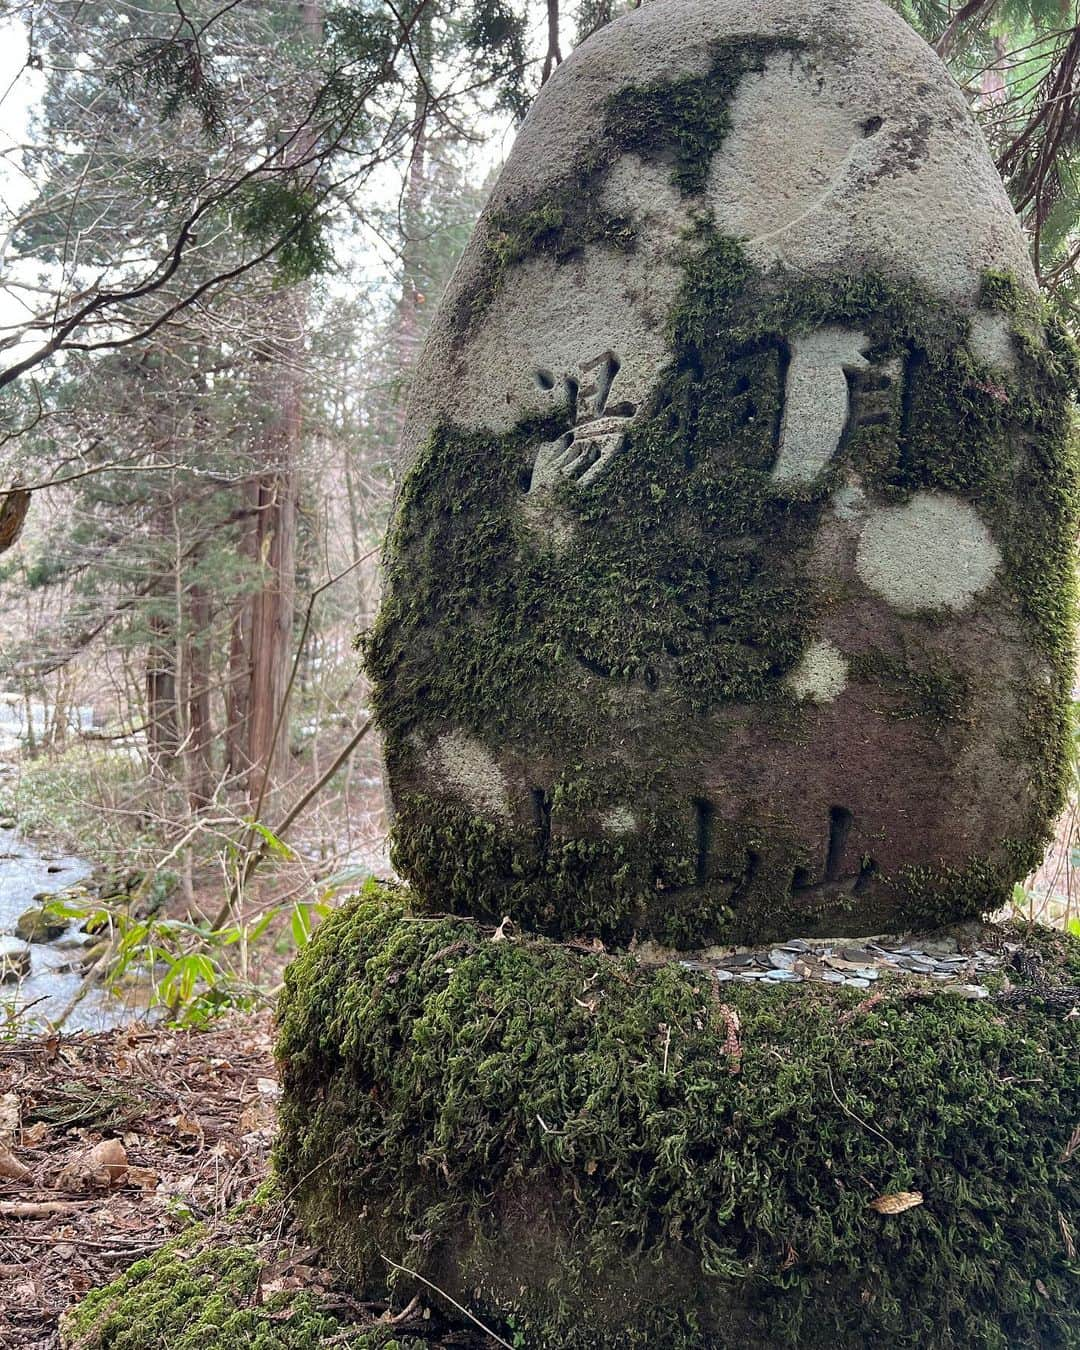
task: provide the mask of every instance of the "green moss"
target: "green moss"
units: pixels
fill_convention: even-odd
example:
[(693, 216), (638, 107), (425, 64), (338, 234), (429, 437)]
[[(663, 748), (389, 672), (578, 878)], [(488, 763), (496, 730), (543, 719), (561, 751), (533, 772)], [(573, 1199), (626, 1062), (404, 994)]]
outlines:
[(256, 1248), (213, 1240), (199, 1225), (151, 1256), (135, 1263), (117, 1280), (90, 1293), (65, 1319), (61, 1341), (68, 1350), (207, 1350), (317, 1350), (331, 1342), (345, 1350), (418, 1350), (427, 1343), (412, 1337), (399, 1338), (388, 1328), (353, 1329), (319, 1307), (315, 1296), (304, 1293), (272, 1294), (263, 1299), (260, 1292), (261, 1263)]
[(977, 856), (971, 857), (959, 866), (909, 866), (885, 882), (896, 895), (900, 927), (920, 931), (990, 913), (1002, 907), (1004, 890), (1012, 878), (1029, 874), (1041, 859), (1042, 850), (1032, 845), (1018, 845), (1016, 841), (1007, 841), (1009, 863), (1004, 867)]
[(483, 281), (470, 300), (465, 320), (470, 324), (480, 319), (498, 292), (509, 269), (531, 256), (547, 252), (558, 263), (565, 263), (578, 256), (586, 245), (600, 243), (620, 251), (632, 250), (636, 241), (636, 230), (628, 217), (606, 212), (584, 187), (575, 191), (561, 189), (541, 199), (535, 206), (520, 212), (502, 212), (492, 217), (485, 235), (486, 256)]
[[(408, 793), (399, 802), (392, 845), (393, 866), (411, 878), (419, 893), (438, 897), (435, 907), (496, 918), (509, 913), (523, 926), (540, 931), (564, 931), (569, 914), (581, 932), (604, 932), (626, 942), (637, 932), (652, 932), (662, 941), (678, 944), (689, 932), (703, 931), (732, 917), (713, 908), (702, 915), (695, 910), (700, 897), (694, 888), (696, 853), (689, 826), (683, 833), (664, 831), (662, 810), (653, 817), (653, 829), (624, 839), (580, 836), (549, 840), (539, 850), (534, 842), (451, 803), (424, 793)], [(651, 888), (641, 886), (642, 876), (654, 878)], [(570, 785), (582, 791), (582, 778)]]
[(685, 195), (703, 192), (712, 160), (731, 126), (729, 105), (745, 75), (763, 72), (769, 56), (786, 53), (794, 57), (806, 44), (792, 39), (750, 37), (717, 42), (715, 56), (708, 74), (641, 86), (626, 86), (611, 97), (606, 110), (604, 137), (609, 156), (633, 150), (644, 156), (671, 158), (673, 182)]
[(635, 247), (636, 229), (627, 218), (606, 213), (599, 203), (599, 189), (611, 164), (626, 151), (672, 161), (672, 182), (686, 195), (703, 192), (712, 158), (730, 128), (730, 102), (745, 74), (763, 72), (768, 56), (786, 52), (794, 57), (805, 45), (795, 40), (753, 38), (718, 41), (711, 67), (705, 75), (621, 89), (608, 100), (602, 128), (595, 143), (567, 179), (512, 210), (503, 209), (490, 220), (484, 237), (486, 254), (482, 285), (469, 299), (459, 321), (462, 330), (480, 320), (501, 287), (509, 268), (538, 253), (548, 253), (558, 263), (570, 262), (588, 243), (599, 243), (621, 251)]
[[(1080, 1174), (1066, 1147), (1080, 1113), (1077, 1023), (1045, 1001), (971, 1002), (885, 980), (873, 996), (816, 984), (783, 989), (712, 984), (705, 974), (673, 965), (655, 969), (538, 940), (499, 940), (466, 921), (411, 918), (398, 897), (372, 890), (327, 922), (287, 973), (279, 1046), (284, 1088), (277, 1164), (312, 1232), (371, 1291), (384, 1286), (388, 1258), (425, 1275), (499, 1328), (514, 1327), (529, 1350), (668, 1350), (889, 1345), (922, 1350), (1017, 1350), (1080, 1345), (1080, 1267), (1062, 1234), (1080, 1232)], [(1074, 978), (1079, 944), (1061, 937), (1040, 954), (1043, 988)], [(892, 1218), (869, 1209), (872, 1198), (902, 1190), (922, 1192), (924, 1204)]]

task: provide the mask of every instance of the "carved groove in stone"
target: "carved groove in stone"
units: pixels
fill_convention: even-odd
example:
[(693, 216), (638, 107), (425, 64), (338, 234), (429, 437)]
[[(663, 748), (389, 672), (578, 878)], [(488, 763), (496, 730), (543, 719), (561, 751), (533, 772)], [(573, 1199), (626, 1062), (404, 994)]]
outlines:
[(840, 880), (843, 853), (853, 820), (852, 812), (846, 808), (835, 806), (829, 809), (830, 823), (828, 849), (825, 873), (825, 880), (832, 882)]
[(824, 875), (821, 881), (814, 881), (807, 867), (795, 867), (791, 883), (792, 896), (809, 896), (823, 892), (856, 895), (863, 891), (877, 871), (877, 863), (870, 857), (861, 858), (858, 872), (844, 872), (844, 857), (854, 820), (853, 811), (841, 806), (832, 806), (829, 811), (828, 841)]
[(850, 402), (848, 373), (870, 369), (865, 353), (869, 341), (863, 333), (835, 326), (828, 326), (795, 338), (791, 344), (791, 357), (786, 374), (779, 454), (772, 471), (773, 482), (794, 486), (810, 484), (828, 464), (840, 446), (848, 425)]
[(851, 404), (849, 421), (846, 436), (858, 427), (888, 425), (897, 419), (895, 384), (902, 378), (903, 364), (899, 359), (894, 358), (880, 365), (872, 366), (864, 372), (854, 374), (851, 383), (850, 394)]
[(761, 861), (761, 855), (753, 850), (747, 849), (744, 869), (732, 892), (730, 902), (734, 908), (748, 896), (752, 889)]
[[(572, 426), (558, 438), (539, 446), (527, 491), (531, 493), (553, 487), (562, 477), (574, 480), (587, 487), (604, 471), (625, 444), (625, 423), (636, 413), (636, 404), (626, 401), (608, 406), (611, 389), (620, 368), (619, 358), (610, 349), (581, 364), (578, 375), (565, 374), (563, 381)], [(550, 371), (536, 370), (536, 383), (544, 390), (553, 389), (556, 381)]]
[(696, 879), (699, 884), (705, 882), (708, 878), (715, 809), (706, 799), (695, 798), (693, 802), (696, 819)]
[(542, 857), (547, 855), (550, 846), (552, 805), (551, 796), (541, 787), (532, 787), (531, 796), (538, 854)]

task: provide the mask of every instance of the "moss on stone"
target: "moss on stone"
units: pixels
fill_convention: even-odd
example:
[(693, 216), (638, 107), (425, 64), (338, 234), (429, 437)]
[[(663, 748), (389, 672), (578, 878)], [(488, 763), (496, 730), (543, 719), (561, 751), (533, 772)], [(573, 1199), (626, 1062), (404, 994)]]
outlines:
[[(1072, 545), (1077, 519), (1076, 477), (1067, 399), (1074, 373), (1072, 350), (1051, 325), (1047, 343), (1027, 346), (1005, 402), (964, 345), (966, 319), (913, 289), (870, 276), (791, 284), (748, 266), (738, 245), (703, 223), (686, 249), (684, 290), (672, 322), (672, 358), (648, 414), (597, 488), (564, 483), (557, 496), (575, 528), (559, 545), (529, 530), (520, 505), (536, 445), (564, 429), (559, 416), (524, 421), (506, 436), (440, 426), (403, 485), (389, 544), (387, 597), (366, 652), (393, 783), (404, 782), (426, 752), (423, 737), (463, 728), (498, 755), (549, 768), (552, 796), (601, 809), (618, 784), (640, 818), (639, 840), (605, 839), (585, 808), (560, 840), (533, 838), (423, 794), (399, 793), (395, 863), (437, 907), (451, 905), (463, 884), (480, 917), (513, 916), (557, 934), (585, 931), (620, 940), (661, 912), (664, 928), (638, 928), (685, 947), (750, 933), (782, 933), (795, 854), (776, 884), (762, 871), (733, 914), (732, 898), (747, 855), (745, 838), (717, 863), (717, 880), (675, 905), (657, 906), (657, 896), (694, 883), (692, 824), (667, 772), (692, 725), (705, 737), (721, 735), (713, 715), (733, 703), (770, 707), (770, 735), (798, 741), (801, 714), (782, 678), (794, 668), (832, 606), (845, 600), (807, 570), (807, 555), (833, 493), (856, 463), (866, 489), (897, 503), (930, 488), (974, 498), (1005, 555), (1002, 581), (1045, 675), (1012, 691), (1020, 709), (1020, 730), (1006, 749), (1032, 788), (1029, 816), (1016, 827), (1025, 860), (1036, 860), (1062, 799), (1072, 666)], [(917, 351), (919, 376), (900, 437), (890, 425), (859, 426), (813, 488), (779, 494), (770, 477), (787, 339), (826, 322), (865, 330), (876, 359)], [(969, 732), (969, 681), (940, 657), (879, 649), (855, 661), (857, 678), (880, 685), (886, 716), (920, 717), (932, 734)], [(980, 885), (936, 890), (941, 922), (1002, 904), (1017, 875), (1011, 858), (973, 858)], [(623, 750), (628, 732), (649, 737), (648, 768), (632, 767)], [(913, 881), (911, 913), (923, 914), (929, 871)], [(903, 914), (905, 877), (891, 878)], [(1018, 329), (1028, 312), (1017, 302)]]
[(529, 257), (546, 252), (558, 263), (570, 262), (587, 244), (597, 243), (622, 251), (633, 248), (637, 232), (631, 220), (604, 212), (598, 203), (600, 185), (612, 163), (626, 151), (671, 161), (673, 184), (689, 196), (703, 191), (713, 155), (730, 128), (729, 104), (745, 74), (763, 72), (768, 56), (782, 52), (795, 56), (805, 45), (792, 39), (749, 37), (718, 42), (710, 69), (705, 75), (620, 89), (608, 100), (603, 125), (596, 142), (566, 180), (493, 216), (485, 233), (483, 283), (467, 301), (457, 323), (461, 332), (480, 320), (501, 287), (509, 269)]
[(746, 74), (763, 73), (769, 56), (785, 53), (793, 57), (806, 46), (795, 39), (750, 36), (717, 42), (711, 67), (705, 75), (664, 81), (644, 86), (626, 86), (608, 100), (604, 124), (605, 158), (629, 151), (672, 160), (672, 181), (685, 194), (698, 194), (704, 191), (712, 159), (731, 127), (730, 104)]
[[(427, 1276), (531, 1350), (718, 1350), (722, 1347), (861, 1347), (881, 1343), (921, 1350), (1017, 1350), (1080, 1345), (1080, 1174), (1067, 1146), (1080, 1114), (1077, 1021), (1047, 990), (1075, 980), (1080, 944), (1063, 937), (1039, 951), (1040, 997), (976, 1002), (886, 979), (872, 996), (819, 984), (770, 989), (714, 984), (706, 974), (672, 965), (655, 969), (538, 939), (503, 939), (464, 920), (411, 917), (402, 894), (372, 889), (326, 922), (287, 973), (279, 1046), (284, 1088), (277, 1165), (312, 1232), (370, 1290), (383, 1288), (389, 1259)], [(897, 1191), (921, 1191), (923, 1204), (891, 1218), (869, 1209), (871, 1199)]]
[(888, 696), (881, 707), (885, 716), (901, 720), (926, 719), (933, 734), (951, 731), (962, 731), (970, 723), (972, 698), (971, 681), (954, 663), (932, 652), (921, 652), (914, 656), (893, 654), (878, 649), (853, 656), (849, 663), (852, 676), (877, 686)]
[(63, 935), (71, 924), (71, 919), (59, 911), (58, 907), (48, 904), (44, 904), (26, 909), (18, 918), (15, 929), (15, 935), (25, 942), (36, 943), (49, 943)]
[(200, 1225), (135, 1264), (111, 1284), (92, 1291), (65, 1319), (61, 1335), (65, 1350), (319, 1350), (331, 1341), (345, 1350), (419, 1350), (427, 1343), (412, 1337), (398, 1338), (390, 1328), (353, 1328), (320, 1308), (315, 1295), (298, 1292), (259, 1296), (262, 1265), (255, 1247), (220, 1240)]

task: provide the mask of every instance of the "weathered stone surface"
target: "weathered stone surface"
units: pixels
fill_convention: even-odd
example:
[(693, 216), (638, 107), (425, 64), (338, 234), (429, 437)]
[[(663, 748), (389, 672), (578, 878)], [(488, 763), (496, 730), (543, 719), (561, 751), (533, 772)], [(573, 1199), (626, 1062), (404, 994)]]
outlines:
[(387, 598), (368, 651), (396, 811), (396, 862), (432, 903), (560, 931), (652, 935), (678, 945), (814, 931), (864, 933), (959, 917), (992, 907), (1035, 859), (1059, 800), (1071, 660), (1069, 579), (1076, 499), (1065, 406), (1074, 371), (1068, 346), (1041, 314), (1022, 237), (963, 96), (929, 48), (878, 0), (845, 4), (656, 0), (597, 33), (556, 73), (531, 112), (441, 308), (420, 363), (403, 444), (403, 482), (388, 551)]

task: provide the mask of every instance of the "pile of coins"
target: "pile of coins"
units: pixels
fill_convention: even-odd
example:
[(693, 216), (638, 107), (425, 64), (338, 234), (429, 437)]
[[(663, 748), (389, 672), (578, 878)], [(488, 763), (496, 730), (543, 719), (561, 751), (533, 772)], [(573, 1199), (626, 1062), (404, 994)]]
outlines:
[(732, 980), (770, 984), (816, 981), (868, 990), (884, 973), (918, 976), (939, 983), (950, 992), (973, 999), (989, 997), (989, 990), (979, 978), (1002, 967), (1002, 957), (981, 949), (960, 953), (954, 939), (944, 938), (917, 943), (879, 939), (854, 942), (796, 939), (764, 949), (736, 949), (698, 960), (685, 960), (680, 963), (687, 969), (708, 970), (720, 982)]

